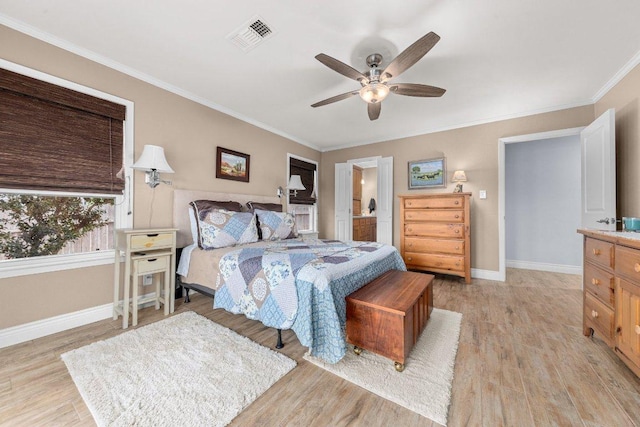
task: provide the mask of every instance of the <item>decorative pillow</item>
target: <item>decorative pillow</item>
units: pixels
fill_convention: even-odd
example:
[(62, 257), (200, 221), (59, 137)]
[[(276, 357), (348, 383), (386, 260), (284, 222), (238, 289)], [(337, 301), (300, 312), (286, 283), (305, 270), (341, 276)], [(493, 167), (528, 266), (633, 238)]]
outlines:
[(205, 217), (199, 216), (200, 247), (204, 249), (209, 249), (226, 247), (238, 244), (257, 242), (258, 238), (255, 216), (253, 213), (245, 212), (234, 212), (223, 210), (212, 210), (207, 213)]
[(287, 213), (267, 211), (256, 209), (256, 213), (259, 221), (263, 240), (274, 240), (289, 239), (297, 237), (297, 233), (294, 215)]
[[(281, 204), (271, 203), (264, 203), (249, 201), (246, 205), (250, 212), (254, 212), (258, 209), (265, 211), (282, 212), (283, 208)], [(259, 217), (256, 222), (257, 223), (258, 237), (261, 241), (263, 239), (262, 235), (261, 226)]]
[(253, 212), (258, 209), (265, 211), (282, 212), (283, 208), (281, 204), (271, 203), (263, 203), (250, 201), (246, 205), (249, 211)]
[(197, 224), (197, 236), (194, 235), (194, 242), (197, 242), (200, 247), (203, 248), (202, 243), (202, 237), (200, 231), (200, 226), (199, 224), (200, 220), (206, 218), (211, 211), (218, 210), (223, 210), (237, 212), (242, 212), (242, 206), (239, 202), (229, 201), (220, 202), (222, 201), (202, 200), (196, 200), (189, 203), (194, 210)]

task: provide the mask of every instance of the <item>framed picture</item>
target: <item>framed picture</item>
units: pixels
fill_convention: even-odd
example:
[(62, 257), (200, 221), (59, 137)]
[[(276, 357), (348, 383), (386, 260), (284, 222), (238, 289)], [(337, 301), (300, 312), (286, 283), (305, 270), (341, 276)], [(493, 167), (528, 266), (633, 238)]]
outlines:
[(445, 157), (440, 158), (428, 159), (408, 162), (408, 179), (409, 189), (418, 189), (442, 187), (446, 186), (446, 178)]
[(216, 178), (233, 180), (245, 182), (249, 182), (250, 162), (250, 155), (249, 155), (232, 150), (220, 147), (217, 147), (216, 172)]

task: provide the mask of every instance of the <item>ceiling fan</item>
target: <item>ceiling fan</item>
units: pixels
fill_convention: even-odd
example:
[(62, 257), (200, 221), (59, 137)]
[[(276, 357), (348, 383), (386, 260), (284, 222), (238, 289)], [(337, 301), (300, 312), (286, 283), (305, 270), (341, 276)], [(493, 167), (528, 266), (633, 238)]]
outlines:
[(340, 61), (325, 54), (319, 54), (315, 58), (326, 66), (339, 73), (360, 83), (362, 87), (360, 89), (337, 95), (311, 105), (315, 108), (329, 104), (358, 95), (368, 104), (368, 113), (370, 120), (378, 119), (381, 109), (381, 102), (391, 93), (407, 96), (422, 97), (440, 97), (445, 93), (445, 89), (421, 84), (403, 83), (388, 83), (391, 79), (398, 76), (412, 66), (431, 50), (441, 38), (433, 32), (429, 32), (402, 52), (382, 71), (378, 68), (383, 59), (382, 55), (375, 53), (368, 56), (366, 60), (369, 70), (363, 73)]

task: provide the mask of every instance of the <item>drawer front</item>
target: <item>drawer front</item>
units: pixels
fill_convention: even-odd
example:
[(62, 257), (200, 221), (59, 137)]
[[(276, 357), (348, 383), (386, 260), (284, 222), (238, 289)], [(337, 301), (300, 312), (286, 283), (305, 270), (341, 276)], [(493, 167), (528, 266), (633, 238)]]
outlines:
[(451, 209), (449, 210), (441, 210), (437, 209), (429, 210), (419, 210), (407, 209), (404, 213), (405, 221), (430, 221), (453, 222), (464, 222), (464, 211)]
[(417, 238), (405, 238), (404, 243), (404, 251), (407, 252), (429, 252), (427, 253), (435, 252), (460, 255), (463, 255), (465, 249), (464, 244), (464, 240), (453, 240), (437, 239)]
[(594, 239), (587, 237), (585, 241), (585, 252), (584, 256), (587, 260), (611, 269), (614, 267), (614, 244)]
[(614, 291), (615, 286), (613, 274), (607, 272), (589, 263), (584, 263), (584, 289), (594, 295), (612, 308), (613, 308), (615, 302)]
[(409, 252), (405, 252), (404, 256), (404, 260), (407, 265), (412, 265), (427, 268), (433, 268), (454, 271), (463, 271), (464, 267), (464, 257), (460, 256), (421, 253)]
[(615, 260), (616, 258), (615, 268), (616, 274), (624, 276), (633, 282), (640, 283), (640, 251), (635, 249), (628, 248), (620, 246), (616, 246), (615, 253)]
[(428, 208), (426, 209), (458, 208), (462, 208), (464, 205), (464, 197), (460, 196), (458, 197), (428, 198), (410, 199), (404, 199), (404, 207), (408, 209), (421, 209)]
[(437, 223), (419, 223), (405, 224), (405, 236), (418, 236), (437, 237), (464, 238), (464, 224), (455, 224)]
[(166, 270), (169, 263), (169, 256), (163, 255), (156, 258), (141, 259), (133, 261), (138, 265), (136, 270), (138, 274), (144, 274), (154, 272), (162, 271)]
[(131, 238), (130, 245), (131, 251), (136, 251), (153, 249), (171, 247), (173, 246), (173, 233), (158, 233), (156, 234), (150, 234), (132, 235)]
[(588, 293), (585, 293), (584, 304), (584, 313), (585, 323), (600, 333), (609, 340), (614, 339), (615, 327), (615, 318), (613, 310), (608, 307)]

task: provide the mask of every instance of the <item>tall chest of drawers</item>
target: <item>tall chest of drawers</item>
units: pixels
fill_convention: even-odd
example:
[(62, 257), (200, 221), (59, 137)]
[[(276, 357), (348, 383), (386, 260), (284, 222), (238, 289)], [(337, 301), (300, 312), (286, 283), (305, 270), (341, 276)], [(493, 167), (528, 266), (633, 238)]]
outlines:
[(640, 239), (632, 234), (630, 239), (628, 233), (602, 233), (593, 231), (579, 230), (584, 235), (583, 296), (583, 322), (584, 334), (588, 336), (594, 334), (610, 346), (621, 359), (636, 375), (640, 376)]
[(400, 195), (400, 238), (401, 254), (408, 269), (448, 274), (464, 277), (466, 283), (471, 283), (470, 240), (470, 193), (446, 193), (444, 194)]

